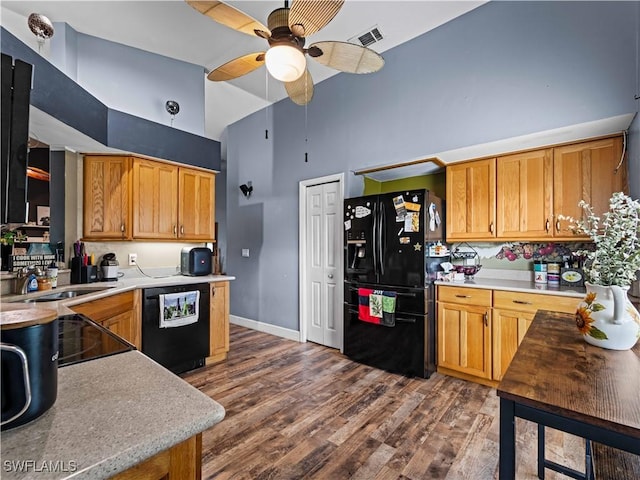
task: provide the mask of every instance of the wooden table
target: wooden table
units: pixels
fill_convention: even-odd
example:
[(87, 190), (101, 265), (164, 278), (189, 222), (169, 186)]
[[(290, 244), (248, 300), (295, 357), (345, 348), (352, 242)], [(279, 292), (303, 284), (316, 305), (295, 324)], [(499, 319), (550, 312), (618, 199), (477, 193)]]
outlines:
[(624, 351), (607, 350), (587, 344), (577, 330), (572, 315), (546, 311), (538, 311), (513, 360), (498, 387), (497, 392), (500, 399), (500, 433), (499, 478), (503, 480), (515, 478), (515, 416), (538, 423), (542, 427), (547, 426), (625, 451), (640, 455), (640, 341), (632, 350)]

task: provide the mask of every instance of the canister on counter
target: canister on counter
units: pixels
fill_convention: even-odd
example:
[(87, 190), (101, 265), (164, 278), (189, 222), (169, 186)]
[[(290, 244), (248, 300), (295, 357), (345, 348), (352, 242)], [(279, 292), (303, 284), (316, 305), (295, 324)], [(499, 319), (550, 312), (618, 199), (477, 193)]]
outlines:
[(560, 271), (563, 264), (559, 261), (546, 261), (547, 271), (547, 283), (550, 285), (560, 285)]
[(542, 260), (534, 260), (534, 282), (540, 284), (547, 284), (547, 264)]

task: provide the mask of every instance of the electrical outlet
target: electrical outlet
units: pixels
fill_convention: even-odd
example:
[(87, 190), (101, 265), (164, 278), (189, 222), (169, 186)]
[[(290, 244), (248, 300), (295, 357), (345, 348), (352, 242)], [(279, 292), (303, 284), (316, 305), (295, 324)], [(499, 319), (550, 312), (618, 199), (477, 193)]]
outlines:
[(135, 253), (129, 253), (128, 256), (128, 263), (131, 267), (132, 266), (136, 265), (137, 259), (137, 254)]
[(249, 249), (242, 249), (242, 252), (241, 253), (242, 257), (247, 257), (251, 256), (249, 254)]

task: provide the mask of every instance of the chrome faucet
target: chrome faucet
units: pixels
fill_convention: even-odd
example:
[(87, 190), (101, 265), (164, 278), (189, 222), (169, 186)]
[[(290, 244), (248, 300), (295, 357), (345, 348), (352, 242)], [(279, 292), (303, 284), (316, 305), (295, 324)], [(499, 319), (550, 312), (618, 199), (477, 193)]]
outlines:
[(27, 293), (28, 285), (30, 276), (32, 273), (38, 276), (42, 276), (43, 272), (39, 267), (33, 266), (28, 267), (24, 267), (18, 271), (15, 286), (15, 293), (18, 294), (23, 295)]

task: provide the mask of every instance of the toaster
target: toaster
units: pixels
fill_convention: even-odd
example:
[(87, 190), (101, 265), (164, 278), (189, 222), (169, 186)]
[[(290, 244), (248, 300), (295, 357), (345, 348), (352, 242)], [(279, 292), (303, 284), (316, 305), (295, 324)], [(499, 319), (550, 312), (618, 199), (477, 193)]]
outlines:
[(184, 247), (181, 252), (181, 256), (180, 267), (182, 275), (193, 276), (199, 276), (210, 275), (212, 272), (212, 252), (209, 248), (203, 247)]

